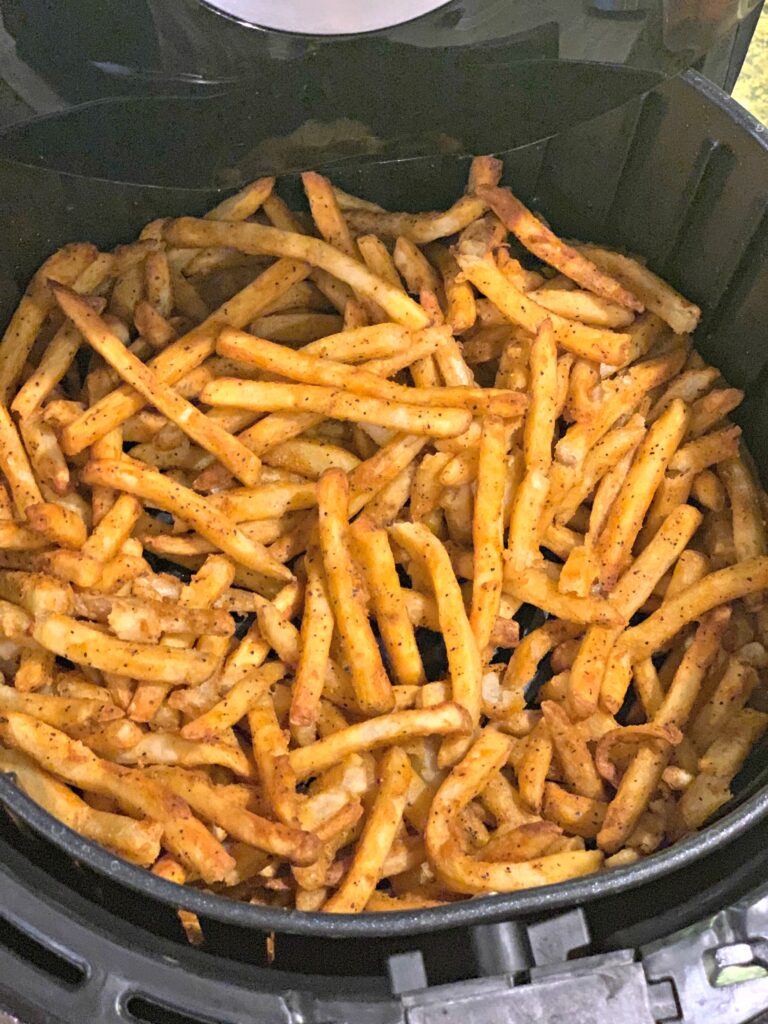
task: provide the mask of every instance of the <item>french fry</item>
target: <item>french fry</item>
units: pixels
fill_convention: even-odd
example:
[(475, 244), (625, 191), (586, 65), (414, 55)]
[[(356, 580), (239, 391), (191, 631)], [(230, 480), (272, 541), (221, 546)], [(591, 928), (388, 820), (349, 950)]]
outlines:
[(604, 590), (612, 591), (631, 554), (631, 549), (656, 490), (685, 432), (687, 421), (687, 410), (683, 402), (674, 402), (650, 428), (638, 451), (621, 490), (615, 500), (598, 542), (598, 552), (601, 562), (600, 577)]
[(684, 727), (696, 700), (705, 675), (717, 655), (730, 619), (730, 608), (716, 608), (703, 616), (692, 643), (687, 649), (660, 706), (654, 713), (653, 720), (656, 724)]
[(49, 280), (70, 284), (98, 257), (95, 246), (83, 243), (75, 243), (64, 247), (47, 259), (34, 276), (0, 341), (0, 401), (4, 406), (8, 404), (39, 331), (54, 304), (53, 296), (48, 286)]
[(485, 203), (474, 195), (467, 195), (462, 197), (447, 210), (439, 213), (415, 214), (371, 211), (357, 208), (346, 211), (347, 222), (355, 233), (364, 234), (373, 233), (392, 239), (402, 236), (419, 245), (425, 244), (460, 232), (484, 213), (486, 209)]
[(581, 795), (599, 801), (604, 795), (603, 784), (598, 774), (591, 754), (583, 737), (570, 721), (564, 709), (554, 702), (544, 700), (541, 706), (553, 745), (568, 784)]
[(6, 741), (32, 758), (46, 770), (85, 790), (111, 797), (132, 816), (157, 820), (163, 825), (162, 843), (173, 854), (209, 882), (223, 880), (233, 868), (235, 862), (219, 843), (191, 813), (186, 802), (174, 798), (166, 788), (141, 773), (99, 759), (83, 744), (25, 715), (8, 712), (2, 734)]
[(354, 394), (405, 404), (467, 408), (474, 412), (490, 412), (512, 418), (521, 414), (526, 406), (522, 395), (496, 392), (488, 389), (468, 388), (465, 381), (460, 388), (407, 388), (390, 382), (364, 368), (354, 368), (344, 363), (294, 351), (242, 332), (223, 330), (217, 343), (217, 350), (222, 354), (242, 362), (251, 363), (281, 376), (311, 384), (331, 388), (343, 388)]
[(318, 535), (329, 598), (353, 683), (358, 704), (369, 713), (382, 713), (391, 709), (393, 702), (390, 685), (370, 625), (354, 594), (354, 573), (346, 535), (349, 512), (349, 491), (347, 478), (340, 470), (330, 470), (318, 482)]
[(229, 246), (254, 255), (266, 254), (304, 261), (330, 273), (354, 289), (357, 293), (378, 303), (395, 322), (413, 328), (425, 327), (429, 323), (426, 314), (406, 294), (373, 275), (361, 264), (323, 241), (303, 235), (253, 223), (206, 222), (192, 218), (180, 218), (166, 223), (164, 234), (169, 243), (192, 247), (202, 247), (212, 245)]
[(641, 745), (623, 776), (616, 794), (608, 806), (603, 823), (597, 838), (598, 848), (608, 853), (615, 853), (628, 839), (653, 795), (669, 757), (671, 746), (660, 743)]
[[(453, 700), (465, 708), (474, 727), (478, 725), (480, 713), (482, 661), (476, 640), (467, 617), (460, 589), (447, 552), (430, 531), (421, 524), (399, 523), (390, 528), (390, 535), (428, 574), (436, 601), (440, 627), (446, 642)], [(440, 756), (443, 766), (453, 763), (463, 754), (467, 745), (463, 737), (442, 744)]]
[(124, 381), (136, 390), (160, 412), (174, 422), (194, 441), (217, 458), (247, 485), (256, 483), (259, 477), (261, 465), (257, 457), (216, 423), (180, 396), (171, 388), (164, 387), (158, 377), (138, 359), (133, 356), (85, 301), (72, 292), (55, 286), (54, 293), (61, 308), (76, 325), (91, 346), (113, 367)]
[(238, 840), (258, 849), (287, 859), (298, 864), (311, 864), (319, 853), (319, 841), (311, 834), (270, 821), (243, 808), (238, 801), (234, 801), (218, 791), (229, 787), (221, 787), (208, 781), (202, 773), (186, 771), (178, 768), (152, 768), (150, 777), (160, 783), (193, 809), (203, 818), (210, 821)]
[(65, 825), (84, 836), (107, 847), (126, 859), (143, 867), (148, 867), (158, 858), (163, 827), (159, 822), (137, 821), (125, 816), (95, 810), (66, 786), (38, 767), (31, 758), (17, 750), (0, 749), (0, 771), (13, 773), (20, 788), (37, 803)]
[(380, 763), (381, 780), (371, 810), (356, 848), (352, 863), (339, 888), (323, 907), (326, 912), (339, 913), (352, 913), (364, 909), (386, 867), (386, 858), (391, 848), (402, 819), (412, 772), (409, 759), (400, 747), (395, 746), (386, 752)]
[[(164, 349), (148, 365), (164, 384), (174, 385), (212, 354), (219, 331), (222, 326), (244, 327), (276, 296), (307, 276), (308, 266), (301, 261), (279, 260), (197, 326)], [(127, 385), (123, 385), (97, 402), (81, 416), (69, 424), (63, 433), (62, 442), (65, 449), (75, 455), (144, 407), (145, 399)]]
[(485, 730), (472, 747), (460, 765), (455, 768), (441, 786), (433, 802), (425, 835), (430, 861), (439, 879), (452, 890), (468, 894), (493, 891), (509, 891), (559, 880), (597, 870), (603, 861), (600, 852), (579, 852), (555, 854), (521, 862), (496, 862), (476, 860), (459, 850), (452, 835), (451, 824), (471, 800), (481, 792), (489, 777), (501, 767), (507, 757), (509, 739), (491, 730)]
[(561, 241), (546, 225), (535, 217), (512, 193), (509, 189), (480, 187), (477, 193), (526, 247), (544, 262), (548, 263), (589, 291), (636, 312), (643, 312), (643, 302), (618, 281), (605, 273), (583, 253)]
[(699, 762), (700, 771), (721, 778), (729, 780), (737, 773), (753, 746), (763, 735), (768, 727), (768, 715), (752, 708), (743, 708), (731, 717), (717, 736), (701, 755)]
[(308, 552), (305, 561), (307, 572), (307, 589), (301, 631), (301, 649), (293, 683), (289, 719), (293, 734), (303, 746), (313, 741), (315, 737), (315, 726), (328, 665), (334, 624), (333, 615), (319, 558), (314, 552)]
[[(610, 602), (626, 622), (645, 604), (658, 581), (681, 554), (701, 522), (701, 515), (692, 506), (682, 505), (667, 518), (651, 542), (623, 574), (610, 597)], [(612, 648), (622, 630), (596, 626), (588, 631), (573, 665), (569, 681), (568, 704), (569, 712), (577, 719), (585, 718), (595, 710), (599, 695), (608, 711), (616, 712), (623, 702), (624, 692), (610, 692), (606, 683), (601, 687), (605, 666)]]
[(553, 783), (546, 783), (544, 787), (544, 797), (542, 811), (545, 818), (553, 822), (565, 831), (590, 839), (595, 838), (599, 831), (605, 816), (606, 805), (603, 801), (572, 793)]
[(552, 615), (576, 623), (587, 624), (616, 625), (621, 623), (621, 617), (607, 601), (592, 596), (584, 598), (561, 594), (558, 590), (557, 583), (540, 569), (530, 567), (522, 571), (514, 570), (505, 555), (503, 592), (510, 594), (522, 602), (533, 604)]
[(33, 638), (44, 648), (76, 663), (137, 679), (178, 684), (185, 683), (200, 683), (210, 676), (216, 666), (214, 659), (200, 652), (169, 649), (159, 658), (155, 645), (124, 642), (62, 614), (52, 614), (47, 618), (36, 622), (32, 629)]
[[(26, 507), (43, 503), (43, 498), (37, 481), (34, 476), (21, 440), (6, 408), (0, 405), (0, 467), (8, 483), (19, 518), (24, 521), (26, 514)], [(2, 365), (0, 365), (0, 376), (2, 373)]]
[(503, 504), (510, 434), (508, 426), (498, 418), (486, 417), (483, 421), (478, 460), (478, 478), (473, 515), (472, 535), (475, 557), (470, 624), (481, 655), (489, 644), (500, 605), (502, 589), (504, 510)]
[(360, 722), (307, 746), (292, 750), (289, 755), (289, 761), (299, 781), (333, 766), (350, 754), (383, 746), (406, 742), (419, 736), (430, 735), (442, 736), (457, 733), (468, 736), (472, 729), (471, 719), (465, 709), (454, 702), (447, 702), (427, 708), (395, 712)]
[(350, 538), (368, 585), (374, 614), (394, 677), (403, 685), (418, 686), (426, 682), (426, 677), (410, 620), (408, 616), (389, 541), (385, 530), (376, 528), (370, 519), (361, 515), (350, 528)]
[(426, 408), (405, 403), (360, 396), (321, 386), (267, 383), (229, 378), (221, 378), (206, 385), (200, 399), (210, 405), (251, 409), (255, 411), (278, 412), (304, 410), (337, 419), (350, 420), (354, 422), (373, 422), (397, 431), (436, 437), (454, 437), (464, 432), (471, 421), (471, 412), (458, 408)]
[(204, 500), (192, 491), (170, 480), (156, 471), (124, 458), (120, 460), (99, 460), (88, 464), (82, 472), (83, 481), (93, 484), (101, 484), (134, 495), (187, 521), (201, 534), (243, 566), (275, 579), (288, 580), (292, 573), (273, 559), (261, 545), (247, 539), (236, 526), (220, 515), (214, 515)]
[(635, 660), (645, 657), (664, 646), (689, 622), (699, 619), (718, 605), (725, 604), (764, 589), (768, 586), (768, 557), (764, 556), (737, 563), (726, 568), (710, 573), (676, 597), (665, 603), (642, 623), (626, 631), (620, 642)]
[(700, 753), (706, 750), (715, 739), (729, 718), (744, 706), (758, 682), (758, 675), (755, 668), (736, 657), (729, 659), (727, 668), (712, 694), (693, 720), (689, 734), (694, 746)]
[(491, 258), (469, 257), (458, 252), (456, 257), (460, 267), (467, 279), (480, 291), (489, 298), (508, 320), (534, 334), (544, 320), (550, 319), (557, 344), (578, 356), (613, 365), (621, 365), (627, 357), (630, 340), (628, 335), (591, 327), (560, 317), (541, 306), (527, 295), (516, 288), (502, 273)]
[(589, 259), (601, 270), (608, 273), (624, 286), (632, 291), (645, 306), (667, 323), (678, 334), (688, 334), (694, 331), (700, 318), (700, 311), (698, 307), (687, 301), (663, 281), (644, 266), (632, 258), (592, 245), (578, 245), (577, 250)]

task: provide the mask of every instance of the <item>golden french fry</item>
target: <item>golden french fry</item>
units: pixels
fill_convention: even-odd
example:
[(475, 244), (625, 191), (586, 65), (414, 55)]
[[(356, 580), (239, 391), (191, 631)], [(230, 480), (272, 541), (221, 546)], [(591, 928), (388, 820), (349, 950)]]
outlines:
[(208, 882), (223, 880), (234, 867), (234, 861), (221, 845), (191, 813), (187, 804), (173, 796), (165, 787), (142, 773), (97, 758), (85, 745), (23, 714), (7, 713), (2, 737), (14, 747), (31, 757), (45, 769), (84, 790), (111, 797), (132, 816), (157, 820), (163, 825), (162, 844), (184, 864), (192, 868)]
[(745, 560), (709, 574), (674, 598), (665, 603), (642, 623), (626, 631), (621, 640), (622, 645), (628, 650), (634, 660), (639, 660), (662, 648), (688, 623), (700, 618), (709, 611), (718, 606), (760, 591), (768, 587), (768, 556)]
[(603, 801), (572, 793), (553, 783), (546, 783), (544, 787), (544, 796), (542, 811), (545, 818), (553, 822), (565, 831), (590, 839), (597, 837), (605, 815), (606, 805)]
[(512, 193), (509, 189), (480, 187), (478, 194), (525, 246), (541, 260), (553, 266), (587, 290), (637, 312), (643, 312), (643, 302), (618, 281), (600, 270), (598, 266), (578, 250), (560, 240), (546, 225), (535, 217)]
[(619, 625), (622, 620), (620, 614), (606, 600), (592, 596), (583, 598), (559, 593), (557, 582), (540, 569), (531, 567), (521, 571), (514, 570), (505, 555), (504, 579), (503, 590), (520, 601), (532, 604), (553, 615), (571, 622), (584, 624)]
[[(635, 334), (632, 330), (634, 316), (632, 312), (620, 304), (587, 291), (554, 288), (546, 284), (529, 292), (532, 299), (549, 311), (567, 319), (576, 320), (589, 326), (600, 328), (623, 329), (634, 338)], [(625, 361), (632, 361), (628, 355)]]
[(221, 354), (242, 362), (250, 363), (282, 377), (330, 388), (346, 389), (349, 393), (405, 404), (467, 408), (474, 412), (489, 412), (513, 418), (521, 414), (525, 407), (525, 398), (519, 394), (467, 386), (430, 389), (426, 388), (407, 388), (388, 381), (364, 367), (356, 368), (335, 360), (295, 351), (254, 336), (232, 330), (223, 330), (217, 343), (217, 349)]
[(460, 232), (484, 213), (487, 207), (483, 201), (471, 194), (462, 197), (445, 212), (421, 214), (381, 212), (358, 208), (345, 210), (347, 221), (354, 232), (360, 234), (374, 233), (392, 239), (402, 236), (419, 245), (428, 243)]
[(333, 766), (349, 754), (410, 740), (422, 736), (443, 736), (455, 733), (467, 735), (472, 731), (471, 721), (465, 709), (454, 702), (447, 702), (427, 708), (394, 712), (357, 723), (305, 747), (292, 750), (289, 755), (289, 761), (299, 781)]
[(270, 821), (245, 809), (239, 801), (228, 798), (228, 794), (220, 792), (230, 788), (213, 784), (201, 773), (175, 768), (152, 768), (149, 774), (151, 779), (160, 783), (182, 801), (187, 803), (203, 818), (218, 826), (238, 840), (256, 848), (288, 859), (298, 864), (312, 864), (319, 852), (320, 844), (316, 837), (301, 830)]
[(338, 890), (325, 904), (323, 908), (326, 912), (341, 913), (353, 913), (364, 909), (380, 878), (385, 874), (387, 857), (401, 823), (412, 774), (410, 762), (404, 751), (395, 745), (382, 758), (379, 767), (381, 778), (371, 810), (356, 848), (352, 863)]
[[(9, 485), (18, 516), (21, 520), (25, 519), (27, 506), (40, 504), (44, 500), (18, 433), (5, 406), (0, 406), (0, 467)], [(3, 368), (0, 364), (0, 375)]]
[(476, 741), (464, 759), (443, 782), (434, 799), (425, 834), (426, 845), (430, 860), (439, 880), (453, 891), (469, 894), (493, 891), (501, 892), (545, 884), (597, 870), (602, 863), (602, 854), (596, 851), (554, 854), (520, 862), (497, 862), (477, 860), (459, 850), (452, 833), (452, 824), (470, 802), (481, 792), (491, 775), (498, 771), (508, 755), (510, 739), (490, 730), (485, 730)]
[(478, 480), (473, 513), (472, 536), (475, 556), (470, 623), (479, 651), (483, 653), (490, 642), (494, 624), (499, 611), (502, 590), (504, 511), (504, 500), (510, 432), (503, 420), (487, 416), (483, 421), (478, 460)]
[[(307, 276), (309, 269), (302, 261), (285, 259), (276, 262), (197, 326), (164, 349), (148, 365), (164, 384), (174, 385), (212, 354), (219, 331), (224, 326), (244, 327), (276, 296)], [(62, 442), (65, 449), (75, 454), (87, 447), (141, 409), (145, 403), (145, 398), (126, 385), (123, 385), (97, 402), (67, 426), (63, 433)]]
[(719, 734), (706, 749), (699, 759), (700, 772), (729, 780), (737, 773), (753, 746), (762, 736), (768, 727), (768, 715), (752, 708), (743, 708), (731, 717), (720, 730)]
[(126, 859), (147, 868), (158, 858), (163, 827), (159, 822), (136, 821), (128, 817), (94, 809), (63, 784), (38, 767), (33, 760), (17, 750), (0, 749), (0, 771), (13, 773), (20, 788), (37, 803), (68, 827), (112, 850)]
[(517, 766), (516, 771), (521, 799), (537, 813), (541, 810), (546, 780), (553, 754), (553, 744), (547, 723), (543, 718), (534, 728), (526, 740), (523, 755)]
[(649, 430), (637, 453), (624, 483), (615, 500), (598, 542), (598, 551), (601, 561), (600, 579), (604, 590), (613, 590), (620, 574), (631, 556), (631, 550), (654, 494), (684, 435), (687, 423), (687, 410), (683, 402), (673, 402)]
[(232, 378), (221, 378), (206, 385), (200, 399), (210, 405), (250, 409), (264, 412), (304, 410), (337, 419), (376, 423), (394, 430), (415, 434), (440, 437), (454, 437), (464, 432), (471, 421), (471, 413), (461, 408), (427, 408), (406, 403), (360, 396), (330, 388), (314, 385), (299, 385), (243, 380)]
[(65, 314), (72, 320), (89, 343), (118, 373), (123, 380), (136, 390), (160, 412), (174, 422), (194, 441), (217, 458), (247, 485), (256, 483), (259, 477), (261, 465), (257, 457), (214, 421), (180, 396), (172, 388), (164, 387), (157, 375), (132, 355), (87, 303), (73, 292), (61, 287), (53, 287), (56, 299)]
[(53, 614), (46, 619), (36, 621), (32, 629), (33, 638), (43, 647), (74, 662), (137, 679), (177, 684), (202, 682), (211, 675), (216, 666), (214, 659), (200, 652), (168, 648), (159, 658), (155, 645), (124, 642), (83, 624), (65, 615)]
[(271, 557), (263, 546), (249, 540), (230, 522), (220, 514), (214, 514), (203, 498), (158, 472), (125, 458), (118, 460), (99, 460), (88, 464), (82, 472), (83, 481), (93, 484), (101, 484), (134, 495), (187, 521), (201, 534), (243, 566), (275, 579), (287, 580), (291, 578), (291, 573)]
[(394, 677), (403, 685), (419, 686), (427, 681), (410, 619), (407, 612), (388, 537), (385, 530), (376, 528), (368, 516), (360, 516), (351, 527), (350, 536), (369, 589), (373, 611)]
[(630, 339), (628, 335), (595, 328), (560, 317), (541, 306), (511, 283), (502, 273), (490, 257), (484, 258), (465, 256), (459, 251), (456, 259), (466, 278), (480, 291), (489, 298), (508, 320), (534, 334), (545, 319), (551, 320), (555, 341), (562, 347), (578, 356), (613, 365), (622, 365), (627, 356)]
[[(466, 614), (462, 594), (447, 552), (444, 547), (424, 525), (399, 523), (390, 528), (390, 535), (429, 576), (436, 602), (440, 625), (446, 644), (453, 700), (465, 708), (474, 728), (478, 724), (480, 715), (482, 662), (479, 649)], [(462, 737), (442, 744), (440, 758), (446, 767), (464, 754), (467, 744)]]
[(66, 284), (72, 284), (97, 257), (97, 250), (92, 244), (74, 243), (64, 247), (47, 259), (33, 277), (0, 342), (0, 401), (3, 405), (8, 404), (39, 331), (55, 303), (48, 284), (50, 280)]
[(301, 649), (292, 688), (289, 720), (293, 733), (302, 746), (315, 739), (315, 725), (326, 676), (334, 624), (333, 615), (319, 559), (314, 552), (308, 552), (305, 561), (307, 572), (307, 588), (301, 628)]
[[(652, 541), (625, 571), (611, 595), (610, 602), (626, 622), (643, 606), (662, 576), (682, 553), (701, 522), (701, 514), (691, 506), (682, 505), (666, 519)], [(577, 719), (585, 718), (595, 711), (608, 656), (621, 631), (620, 626), (614, 629), (594, 625), (588, 630), (572, 667), (569, 681), (568, 702), (569, 712)], [(603, 704), (611, 711), (617, 711), (623, 700), (624, 693), (610, 694), (603, 692)]]
[(571, 723), (564, 709), (554, 702), (544, 700), (541, 706), (553, 745), (568, 784), (581, 795), (599, 801), (604, 795), (603, 785), (596, 769), (594, 761), (585, 741), (579, 730)]
[(700, 308), (687, 301), (646, 267), (627, 256), (591, 245), (578, 245), (577, 250), (589, 259), (601, 270), (609, 274), (624, 286), (632, 291), (644, 305), (668, 324), (678, 334), (692, 333), (698, 324), (700, 316)]
[(361, 708), (369, 713), (381, 713), (390, 710), (393, 704), (391, 689), (369, 622), (354, 593), (354, 573), (346, 535), (349, 511), (349, 487), (346, 475), (337, 469), (325, 473), (318, 484), (318, 536), (330, 602), (352, 679), (357, 701)]

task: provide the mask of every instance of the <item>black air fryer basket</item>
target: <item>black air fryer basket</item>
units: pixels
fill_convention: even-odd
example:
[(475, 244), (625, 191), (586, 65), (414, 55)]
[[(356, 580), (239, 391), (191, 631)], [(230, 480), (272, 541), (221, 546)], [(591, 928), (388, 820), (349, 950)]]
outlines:
[[(768, 807), (768, 762), (765, 749), (754, 754), (734, 784), (734, 801), (702, 832), (633, 866), (534, 890), (469, 900), (441, 908), (398, 914), (342, 916), (289, 912), (241, 904), (169, 883), (113, 857), (54, 821), (0, 775), (0, 906), (0, 999), (24, 992), (30, 1020), (55, 1020), (40, 1008), (53, 1006), (62, 1018), (100, 1021), (387, 1021), (388, 992), (374, 978), (387, 955), (430, 947), (424, 954), (430, 980), (451, 980), (476, 973), (483, 927), (495, 922), (538, 919), (582, 905), (594, 931), (623, 937), (613, 941), (646, 942), (645, 920), (665, 915), (667, 933), (725, 904), (730, 883), (745, 876), (761, 854)], [(505, 180), (564, 235), (635, 251), (703, 310), (698, 347), (747, 397), (738, 415), (748, 445), (768, 480), (768, 144), (764, 128), (715, 87), (692, 72), (554, 138), (504, 153)], [(175, 144), (204, 152), (208, 138), (189, 139), (193, 124), (212, 124), (186, 100), (164, 114), (165, 150), (155, 128), (119, 102), (32, 123), (0, 138), (0, 311), (6, 320), (31, 272), (56, 246), (84, 238), (106, 247), (130, 240), (146, 221), (162, 215), (199, 214), (214, 202), (214, 190), (126, 184), (72, 174), (77, 145), (89, 144), (89, 166), (106, 165), (124, 139), (141, 134), (134, 179), (155, 147), (171, 162)], [(324, 169), (341, 188), (396, 209), (438, 208), (451, 202), (464, 186), (470, 156), (445, 155), (375, 163), (341, 161)], [(473, 96), (487, 150), (505, 136), (506, 100), (490, 82)], [(183, 946), (174, 910), (179, 906), (199, 914), (207, 941), (202, 952)], [(267, 971), (264, 937), (276, 932), (276, 964)], [(298, 183), (291, 176), (281, 185), (288, 200), (299, 201)], [(162, 1017), (150, 1008), (173, 1004), (178, 1016)], [(359, 999), (357, 1013), (345, 1017), (338, 1006)]]

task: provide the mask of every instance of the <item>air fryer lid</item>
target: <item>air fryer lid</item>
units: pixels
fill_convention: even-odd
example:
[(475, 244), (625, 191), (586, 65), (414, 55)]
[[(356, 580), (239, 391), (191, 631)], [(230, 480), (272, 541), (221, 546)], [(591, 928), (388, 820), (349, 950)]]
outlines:
[[(6, 0), (20, 53), (72, 98), (135, 95), (135, 105), (118, 103), (107, 111), (77, 113), (71, 142), (25, 128), (21, 159), (55, 160), (54, 167), (101, 177), (196, 187), (212, 184), (234, 186), (259, 172), (286, 171), (360, 157), (379, 160), (505, 150), (543, 139), (625, 102), (694, 63), (754, 8), (758, 0), (455, 0), (369, 0), (365, 3), (261, 0), (145, 0), (128, 6), (109, 0)], [(188, 101), (147, 99), (162, 92), (186, 95)], [(101, 146), (82, 146), (82, 135), (102, 139)]]

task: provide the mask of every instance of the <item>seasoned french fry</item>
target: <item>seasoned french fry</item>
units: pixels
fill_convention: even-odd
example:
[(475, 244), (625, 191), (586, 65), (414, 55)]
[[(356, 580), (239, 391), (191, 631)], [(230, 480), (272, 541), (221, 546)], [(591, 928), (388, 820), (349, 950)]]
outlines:
[(643, 312), (643, 303), (618, 281), (604, 273), (587, 256), (563, 242), (528, 210), (508, 189), (479, 187), (478, 194), (525, 246), (541, 260), (550, 264), (586, 289), (636, 312)]
[(401, 822), (411, 778), (412, 770), (408, 757), (400, 747), (394, 746), (382, 758), (380, 764), (381, 780), (370, 813), (355, 851), (353, 861), (338, 890), (326, 903), (323, 908), (326, 912), (341, 913), (351, 913), (364, 909), (386, 867), (386, 859)]
[(393, 707), (391, 688), (370, 625), (354, 594), (354, 574), (346, 535), (348, 519), (349, 490), (346, 476), (340, 470), (329, 470), (318, 483), (318, 535), (330, 602), (345, 653), (358, 704), (369, 713), (384, 713)]
[(629, 559), (632, 547), (657, 488), (685, 432), (687, 421), (687, 410), (683, 402), (673, 402), (649, 430), (637, 453), (623, 486), (615, 500), (598, 542), (598, 552), (601, 562), (600, 578), (604, 590), (612, 590)]
[(158, 858), (163, 827), (159, 822), (136, 821), (128, 817), (94, 809), (63, 784), (38, 767), (31, 758), (17, 750), (0, 749), (0, 771), (13, 773), (20, 788), (61, 822), (86, 837), (100, 843), (130, 861), (147, 868)]
[(247, 539), (236, 526), (220, 515), (214, 515), (205, 501), (191, 490), (134, 461), (125, 458), (118, 460), (99, 460), (88, 464), (82, 472), (83, 481), (93, 484), (100, 484), (132, 494), (187, 521), (201, 534), (243, 566), (276, 579), (286, 580), (291, 578), (290, 571), (275, 561), (261, 545)]
[(551, 320), (555, 341), (562, 347), (578, 356), (613, 365), (621, 365), (627, 358), (630, 341), (629, 335), (590, 327), (558, 316), (538, 304), (527, 295), (517, 289), (501, 272), (491, 258), (467, 257), (459, 252), (457, 258), (460, 267), (469, 281), (493, 302), (508, 320), (534, 334), (545, 319)]
[(289, 755), (289, 761), (299, 780), (318, 773), (336, 764), (349, 754), (409, 740), (424, 735), (448, 735), (452, 733), (467, 735), (472, 731), (471, 719), (465, 709), (454, 702), (446, 702), (428, 708), (395, 712), (358, 723), (307, 746), (292, 750)]
[(493, 891), (512, 891), (532, 885), (543, 884), (597, 870), (603, 861), (600, 852), (578, 852), (555, 854), (521, 862), (489, 862), (477, 860), (461, 852), (454, 839), (451, 830), (452, 823), (472, 799), (480, 793), (490, 776), (499, 769), (506, 759), (509, 747), (509, 739), (491, 730), (485, 730), (462, 761), (444, 781), (434, 799), (425, 835), (430, 861), (439, 879), (452, 890), (469, 894)]
[(369, 518), (361, 515), (351, 527), (350, 536), (368, 585), (373, 609), (387, 656), (394, 676), (401, 684), (418, 686), (426, 682), (425, 673), (403, 597), (394, 559), (386, 532), (376, 528)]
[(162, 657), (158, 657), (156, 647), (150, 644), (131, 643), (117, 639), (64, 615), (52, 614), (47, 618), (36, 622), (32, 630), (33, 637), (43, 647), (76, 663), (137, 679), (178, 684), (185, 683), (202, 683), (217, 667), (213, 658), (200, 652), (171, 649), (164, 651)]
[(39, 763), (46, 770), (85, 790), (111, 797), (132, 816), (157, 820), (163, 825), (162, 843), (167, 849), (209, 882), (224, 880), (234, 866), (234, 861), (221, 845), (193, 815), (183, 800), (175, 799), (165, 787), (141, 773), (99, 759), (83, 744), (25, 715), (8, 712), (3, 730), (4, 739)]

